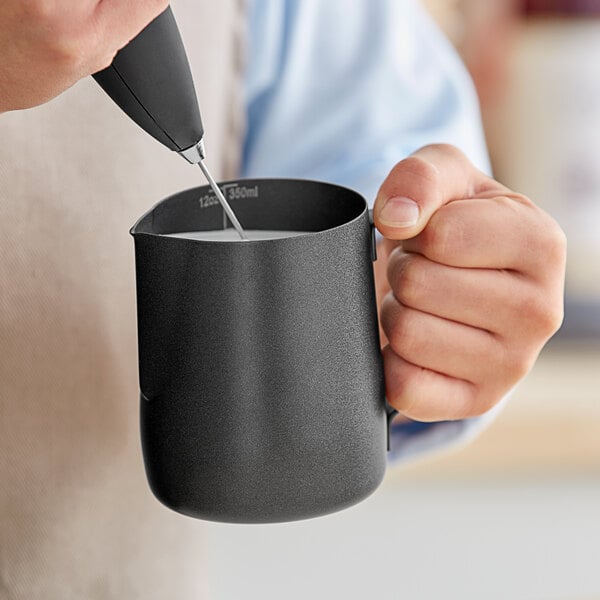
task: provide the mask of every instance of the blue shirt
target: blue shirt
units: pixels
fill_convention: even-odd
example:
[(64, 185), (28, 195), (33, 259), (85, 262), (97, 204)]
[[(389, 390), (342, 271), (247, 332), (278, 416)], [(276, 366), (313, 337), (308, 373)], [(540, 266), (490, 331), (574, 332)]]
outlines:
[[(379, 186), (397, 162), (425, 144), (444, 142), (457, 146), (482, 170), (489, 173), (490, 167), (473, 84), (453, 47), (415, 0), (254, 0), (251, 4), (246, 77), (247, 134), (244, 147), (242, 173), (246, 177), (300, 177), (334, 182), (360, 191), (372, 204)], [(495, 410), (482, 417), (453, 422), (399, 424), (392, 428), (391, 457), (405, 459), (471, 436), (493, 417)]]

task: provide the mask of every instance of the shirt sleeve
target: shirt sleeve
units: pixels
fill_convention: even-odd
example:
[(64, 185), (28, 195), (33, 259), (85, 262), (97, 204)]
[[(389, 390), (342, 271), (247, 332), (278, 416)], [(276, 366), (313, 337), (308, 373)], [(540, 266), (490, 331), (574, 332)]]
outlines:
[[(372, 205), (379, 187), (394, 164), (427, 143), (450, 143), (461, 149), (479, 169), (489, 174), (491, 170), (482, 129), (477, 98), (472, 82), (454, 49), (416, 0), (254, 0), (250, 3), (246, 81), (247, 132), (244, 145), (242, 175), (248, 177), (297, 177), (328, 181), (352, 188), (363, 194)], [(499, 407), (482, 417), (451, 422), (393, 424), (390, 457), (397, 460), (407, 459), (469, 439), (494, 418)]]

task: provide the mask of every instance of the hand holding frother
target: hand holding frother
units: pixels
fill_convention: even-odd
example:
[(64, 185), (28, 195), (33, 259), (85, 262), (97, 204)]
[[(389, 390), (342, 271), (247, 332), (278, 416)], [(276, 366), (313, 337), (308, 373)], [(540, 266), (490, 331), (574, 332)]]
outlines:
[(198, 164), (222, 206), (241, 238), (246, 239), (241, 225), (204, 163), (205, 153), (203, 143), (204, 132), (190, 68), (178, 28), (171, 9), (167, 8), (125, 47), (119, 51), (110, 66), (93, 76), (96, 80), (123, 111), (150, 135), (169, 148), (177, 152), (192, 164)]

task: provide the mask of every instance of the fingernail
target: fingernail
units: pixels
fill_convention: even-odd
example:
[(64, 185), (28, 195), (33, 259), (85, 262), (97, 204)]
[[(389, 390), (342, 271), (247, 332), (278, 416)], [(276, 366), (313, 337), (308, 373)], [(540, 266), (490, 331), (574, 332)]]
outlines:
[(416, 225), (419, 217), (419, 208), (418, 204), (409, 198), (403, 197), (390, 197), (384, 204), (379, 213), (379, 220), (383, 223), (395, 227), (410, 227)]

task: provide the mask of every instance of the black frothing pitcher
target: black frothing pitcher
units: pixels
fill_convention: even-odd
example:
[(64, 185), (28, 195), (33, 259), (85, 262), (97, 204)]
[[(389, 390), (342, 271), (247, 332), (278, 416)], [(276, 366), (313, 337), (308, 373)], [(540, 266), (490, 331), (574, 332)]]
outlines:
[(185, 238), (181, 232), (218, 230), (228, 226), (220, 206), (208, 187), (186, 190), (161, 201), (133, 226), (136, 261), (142, 446), (148, 480), (156, 498), (174, 510), (201, 519), (245, 523), (281, 522), (319, 516), (350, 506), (374, 492), (385, 473), (390, 408), (386, 405), (372, 262), (376, 258), (374, 228), (365, 199), (353, 190), (330, 184), (304, 180), (266, 179), (231, 181), (221, 186), (245, 230), (285, 230), (305, 233), (276, 239), (220, 241)]

